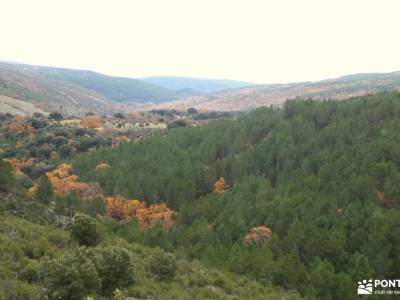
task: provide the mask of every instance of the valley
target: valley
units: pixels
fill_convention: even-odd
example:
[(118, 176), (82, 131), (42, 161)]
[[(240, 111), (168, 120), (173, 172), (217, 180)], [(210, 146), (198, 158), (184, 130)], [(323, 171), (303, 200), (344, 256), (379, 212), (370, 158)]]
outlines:
[[(398, 166), (400, 93), (385, 92), (369, 96), (355, 97), (345, 101), (298, 99), (285, 102), (282, 107), (264, 107), (246, 113), (228, 114), (156, 110), (132, 114), (117, 113), (102, 117), (91, 114), (74, 119), (55, 113), (48, 115), (37, 113), (29, 117), (3, 115), (1, 121), (1, 157), (0, 174), (2, 222), (0, 228), (5, 253), (0, 274), (7, 284), (1, 286), (0, 291), (24, 299), (30, 294), (39, 299), (43, 296), (80, 299), (92, 295), (96, 297), (133, 297), (139, 299), (301, 299), (355, 299), (356, 282), (363, 276), (388, 278), (396, 275), (400, 262), (397, 252), (400, 191), (397, 184), (400, 177)], [(101, 266), (107, 266), (111, 272), (127, 274), (110, 283)], [(62, 289), (64, 280), (81, 283), (80, 288)], [(92, 271), (90, 278), (79, 268), (83, 264)], [(78, 277), (57, 277), (64, 272), (72, 272)], [(40, 238), (42, 247), (34, 242), (36, 233)], [(118, 264), (118, 257), (131, 263)], [(10, 253), (22, 253), (14, 259)]]
[(329, 1), (159, 0), (137, 1), (14, 0), (2, 2), (0, 64), (0, 300), (361, 300), (397, 300), (400, 290), (400, 43), (398, 38), (400, 1)]
[(110, 76), (90, 71), (19, 64), (0, 63), (0, 95), (13, 99), (13, 106), (9, 105), (10, 100), (2, 100), (2, 106), (3, 112), (18, 112), (24, 114), (28, 111), (60, 112), (68, 116), (74, 115), (81, 116), (91, 112), (98, 115), (111, 114), (117, 112), (128, 112), (158, 110), (174, 110), (185, 112), (192, 107), (201, 112), (218, 112), (246, 111), (259, 107), (268, 106), (281, 107), (287, 99), (306, 98), (319, 100), (330, 99), (342, 100), (354, 97), (388, 91), (400, 91), (400, 72), (384, 73), (358, 74), (344, 76), (337, 78), (313, 82), (305, 82), (278, 84), (260, 84), (256, 85), (251, 83), (231, 80), (219, 80), (164, 76), (135, 79), (123, 77)]

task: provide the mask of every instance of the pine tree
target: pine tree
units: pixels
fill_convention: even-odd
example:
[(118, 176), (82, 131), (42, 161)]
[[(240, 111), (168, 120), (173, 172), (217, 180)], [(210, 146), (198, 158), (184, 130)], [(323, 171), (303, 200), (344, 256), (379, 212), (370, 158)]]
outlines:
[(13, 187), (15, 183), (15, 179), (13, 175), (13, 169), (10, 163), (7, 162), (1, 159), (0, 160), (0, 189), (6, 191), (7, 191)]
[(47, 176), (48, 175), (43, 175), (39, 180), (37, 191), (35, 197), (38, 202), (48, 205), (53, 199), (54, 195), (54, 192), (53, 187)]

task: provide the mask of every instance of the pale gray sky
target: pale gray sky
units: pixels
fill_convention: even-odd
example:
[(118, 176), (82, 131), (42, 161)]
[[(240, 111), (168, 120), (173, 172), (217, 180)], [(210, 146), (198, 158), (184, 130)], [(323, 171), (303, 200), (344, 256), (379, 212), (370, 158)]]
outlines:
[(104, 0), (0, 0), (0, 60), (13, 60), (27, 63), (89, 69), (109, 74), (136, 77), (156, 75), (168, 75), (234, 79), (264, 83), (314, 80), (361, 72), (384, 72), (400, 70), (400, 41), (399, 37), (400, 23), (400, 1), (394, 0), (243, 0)]

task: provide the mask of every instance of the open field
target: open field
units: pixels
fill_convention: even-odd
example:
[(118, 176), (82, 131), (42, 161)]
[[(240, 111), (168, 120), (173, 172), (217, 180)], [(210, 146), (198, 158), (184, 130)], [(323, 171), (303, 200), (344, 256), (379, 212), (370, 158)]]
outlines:
[(35, 112), (38, 112), (47, 115), (48, 113), (39, 108), (35, 107), (35, 105), (31, 103), (17, 99), (9, 97), (2, 95), (0, 95), (0, 112), (5, 113), (15, 114), (22, 115), (31, 115)]

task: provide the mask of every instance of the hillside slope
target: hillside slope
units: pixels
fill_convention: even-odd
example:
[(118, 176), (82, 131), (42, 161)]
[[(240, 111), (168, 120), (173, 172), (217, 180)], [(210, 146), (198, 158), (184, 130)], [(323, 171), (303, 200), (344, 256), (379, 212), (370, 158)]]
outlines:
[(0, 95), (0, 112), (5, 113), (9, 113), (13, 115), (31, 115), (36, 112), (41, 114), (45, 114), (47, 113), (43, 110), (37, 107), (32, 103), (17, 99), (5, 96), (4, 95)]
[(141, 78), (142, 80), (170, 89), (177, 90), (187, 90), (187, 89), (200, 92), (205, 93), (215, 92), (228, 89), (238, 88), (246, 86), (253, 85), (253, 84), (246, 82), (232, 80), (214, 79), (193, 78), (189, 77), (158, 76), (153, 77)]
[[(111, 112), (119, 108), (109, 100), (99, 94), (89, 90), (72, 84), (65, 81), (55, 79), (50, 76), (42, 76), (33, 71), (34, 67), (14, 64), (6, 64), (2, 63), (0, 66), (0, 95), (6, 96), (14, 99), (32, 104), (39, 110), (52, 111), (58, 111), (67, 114), (81, 114), (91, 111), (97, 113)], [(29, 105), (23, 102), (22, 106)]]
[[(149, 261), (162, 253), (166, 257), (175, 257), (165, 252), (136, 243), (130, 243), (123, 239), (115, 229), (116, 224), (110, 226), (110, 221), (100, 218), (95, 221), (105, 236), (101, 243), (95, 247), (80, 247), (70, 229), (63, 229), (56, 221), (56, 216), (52, 210), (21, 193), (5, 192), (0, 181), (0, 299), (28, 299), (32, 300), (51, 299), (72, 299), (76, 300), (91, 299), (151, 299), (158, 300), (191, 299), (228, 299), (291, 300), (300, 299), (296, 292), (287, 292), (271, 287), (266, 287), (245, 277), (206, 267), (197, 261), (190, 262), (179, 258), (176, 262), (176, 273), (170, 280), (158, 280), (149, 269)], [(94, 254), (98, 255), (103, 253), (108, 255), (101, 266), (95, 265), (100, 270), (104, 269), (113, 280), (107, 283), (113, 285), (112, 294), (121, 294), (119, 298), (104, 294), (105, 280), (99, 285), (93, 280), (98, 274), (90, 260), (95, 259)], [(127, 270), (115, 264), (131, 265), (130, 273), (120, 274), (119, 270)], [(0, 168), (0, 175), (4, 171)]]
[[(178, 253), (197, 258), (208, 264), (254, 278), (261, 282), (270, 282), (288, 288), (295, 288), (306, 296), (321, 299), (356, 299), (356, 282), (364, 278), (398, 278), (400, 268), (400, 258), (398, 250), (400, 245), (400, 137), (400, 93), (382, 93), (374, 96), (359, 97), (345, 101), (327, 101), (299, 100), (286, 102), (282, 109), (262, 108), (233, 119), (216, 121), (206, 126), (171, 130), (165, 135), (157, 136), (135, 143), (127, 143), (111, 149), (104, 149), (76, 160), (75, 171), (87, 181), (99, 182), (107, 193), (124, 195), (129, 198), (142, 199), (149, 203), (164, 202), (178, 213), (177, 224), (169, 235), (169, 239)], [(101, 174), (92, 171), (101, 161), (112, 166)]]
[(36, 74), (58, 79), (69, 82), (75, 85), (95, 92), (115, 102), (121, 102), (138, 103), (149, 102), (158, 103), (170, 100), (174, 100), (187, 95), (197, 94), (189, 91), (178, 91), (170, 89), (138, 79), (122, 77), (110, 76), (90, 71), (48, 67), (34, 66), (29, 69)]
[[(125, 104), (132, 106), (139, 103), (157, 103), (174, 100), (190, 95), (197, 95), (197, 92), (172, 90), (136, 79), (109, 76), (94, 72), (88, 71), (49, 67), (35, 66), (20, 64), (0, 63), (0, 95), (25, 102), (13, 104), (17, 105), (21, 104), (22, 112), (27, 102), (34, 105), (36, 110), (57, 111), (67, 114), (83, 114), (89, 112), (100, 114), (126, 110)], [(15, 112), (14, 108), (2, 112)]]
[(282, 84), (258, 85), (219, 92), (207, 95), (193, 97), (189, 97), (184, 101), (164, 103), (158, 106), (161, 108), (165, 108), (186, 109), (190, 107), (201, 109), (223, 111), (235, 111), (246, 110), (258, 107), (267, 106), (281, 106), (288, 99), (293, 99), (297, 97), (320, 99), (336, 99), (340, 100), (384, 91), (396, 91), (400, 90), (400, 72), (392, 72), (394, 73), (371, 74), (358, 74), (345, 76), (334, 79), (326, 80), (315, 82), (306, 82)]

